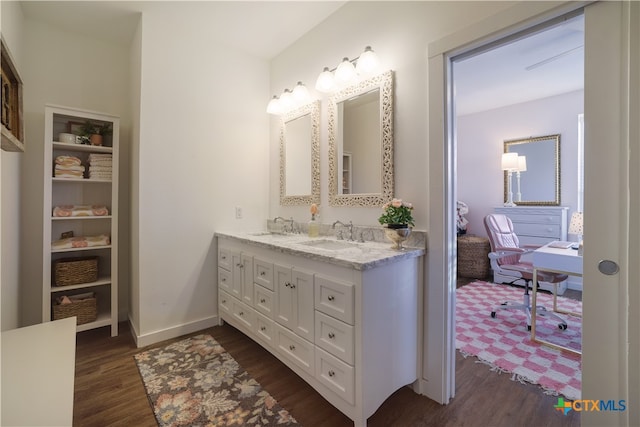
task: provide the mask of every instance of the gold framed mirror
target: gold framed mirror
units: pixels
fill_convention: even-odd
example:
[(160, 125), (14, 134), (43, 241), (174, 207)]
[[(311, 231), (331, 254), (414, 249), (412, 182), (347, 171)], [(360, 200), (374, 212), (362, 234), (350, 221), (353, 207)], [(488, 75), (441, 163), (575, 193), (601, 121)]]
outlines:
[(319, 107), (320, 101), (314, 101), (299, 108), (281, 117), (280, 138), (280, 204), (285, 206), (320, 204), (320, 160), (319, 147), (320, 143), (319, 126)]
[(329, 204), (336, 207), (343, 206), (379, 207), (392, 199), (394, 187), (393, 154), (393, 71), (388, 71), (380, 75), (370, 78), (333, 94), (329, 99)]
[[(526, 160), (526, 164), (522, 166), (527, 170), (513, 171), (512, 191), (514, 195), (513, 201), (516, 205), (531, 206), (560, 206), (561, 179), (560, 160), (560, 134), (525, 138), (504, 141), (504, 153), (517, 153), (519, 158), (523, 156)], [(504, 200), (507, 201), (508, 173), (504, 172)]]

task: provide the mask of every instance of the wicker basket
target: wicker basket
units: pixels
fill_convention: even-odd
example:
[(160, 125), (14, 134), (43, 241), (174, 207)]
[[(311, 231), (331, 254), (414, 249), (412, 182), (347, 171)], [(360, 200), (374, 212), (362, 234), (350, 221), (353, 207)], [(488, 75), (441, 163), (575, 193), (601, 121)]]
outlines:
[(489, 276), (490, 272), (490, 264), (488, 256), (490, 249), (490, 243), (488, 239), (481, 237), (464, 235), (457, 238), (458, 250), (457, 267), (459, 276), (468, 278), (483, 279)]
[(98, 279), (98, 257), (88, 257), (66, 258), (57, 260), (53, 262), (53, 270), (54, 278), (53, 282), (55, 286), (64, 286), (94, 282)]
[(94, 293), (93, 296), (80, 300), (75, 300), (72, 298), (72, 303), (68, 304), (60, 304), (55, 301), (52, 307), (53, 315), (53, 320), (56, 320), (76, 316), (77, 318), (77, 325), (93, 322), (97, 319), (97, 300)]

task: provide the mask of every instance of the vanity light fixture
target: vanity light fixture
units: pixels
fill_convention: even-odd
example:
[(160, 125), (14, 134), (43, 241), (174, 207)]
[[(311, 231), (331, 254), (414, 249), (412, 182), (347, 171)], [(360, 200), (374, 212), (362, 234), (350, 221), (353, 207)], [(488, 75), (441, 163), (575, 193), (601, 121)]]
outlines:
[(501, 161), (501, 168), (503, 171), (507, 171), (507, 200), (504, 204), (505, 207), (512, 207), (516, 206), (513, 200), (513, 195), (511, 187), (512, 177), (513, 172), (518, 170), (518, 153), (503, 153)]
[(299, 81), (293, 90), (285, 89), (279, 97), (275, 95), (273, 97), (270, 101), (267, 107), (267, 113), (277, 115), (284, 114), (294, 109), (309, 103), (311, 101), (311, 97), (307, 88), (302, 82)]
[(329, 67), (325, 67), (323, 71), (318, 77), (315, 87), (319, 92), (328, 93), (348, 85), (357, 82), (359, 78), (369, 75), (377, 71), (379, 64), (379, 60), (377, 55), (370, 46), (367, 46), (362, 54), (358, 57), (352, 60), (344, 57), (341, 63), (331, 71)]
[(517, 190), (516, 195), (516, 201), (520, 202), (522, 201), (521, 186), (520, 187), (521, 179), (521, 172), (526, 172), (527, 170), (526, 160), (526, 156), (518, 156), (518, 168), (516, 171)]

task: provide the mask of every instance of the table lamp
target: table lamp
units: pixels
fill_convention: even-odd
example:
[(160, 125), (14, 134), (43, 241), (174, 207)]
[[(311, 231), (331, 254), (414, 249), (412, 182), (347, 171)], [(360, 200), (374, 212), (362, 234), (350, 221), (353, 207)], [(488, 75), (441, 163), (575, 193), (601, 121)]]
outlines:
[(583, 212), (574, 212), (571, 217), (568, 233), (573, 234), (578, 236), (578, 242), (571, 247), (574, 249), (578, 249), (578, 255), (582, 256), (583, 252), (583, 242), (582, 238), (583, 234)]
[(503, 171), (507, 171), (507, 200), (504, 204), (505, 207), (513, 207), (517, 205), (513, 201), (513, 195), (511, 187), (512, 180), (512, 176), (513, 172), (518, 170), (518, 153), (503, 153), (501, 161), (501, 168)]

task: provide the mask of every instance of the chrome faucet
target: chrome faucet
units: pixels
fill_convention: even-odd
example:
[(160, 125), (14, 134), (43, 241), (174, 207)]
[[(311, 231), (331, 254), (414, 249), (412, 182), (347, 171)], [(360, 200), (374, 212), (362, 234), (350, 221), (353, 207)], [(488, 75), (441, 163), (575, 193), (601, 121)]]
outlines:
[(274, 225), (277, 224), (278, 220), (281, 220), (283, 223), (283, 230), (286, 234), (286, 222), (289, 221), (280, 216), (276, 216), (273, 221)]
[(348, 240), (353, 241), (353, 225), (351, 220), (348, 225), (338, 220), (332, 224), (332, 228), (335, 229), (336, 225), (340, 225), (344, 227), (348, 227), (349, 229), (349, 236)]

